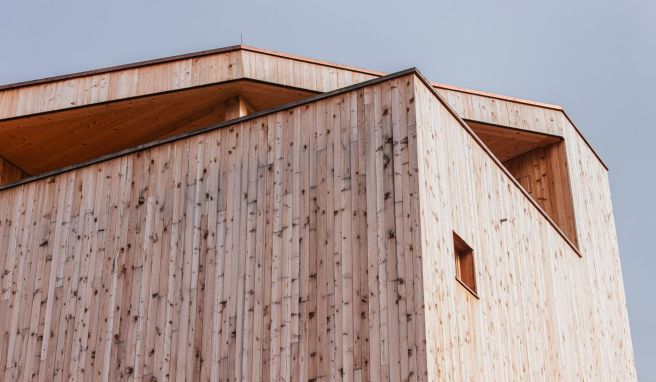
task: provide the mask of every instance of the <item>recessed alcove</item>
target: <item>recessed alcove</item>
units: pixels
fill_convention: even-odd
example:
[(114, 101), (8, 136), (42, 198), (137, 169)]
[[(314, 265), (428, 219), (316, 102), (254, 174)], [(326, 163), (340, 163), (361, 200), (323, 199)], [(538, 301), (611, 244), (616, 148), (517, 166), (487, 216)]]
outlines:
[(566, 157), (565, 143), (562, 137), (546, 134), (533, 132), (473, 121), (466, 122), (479, 137), (527, 192), (542, 208), (572, 242), (577, 246), (577, 239), (571, 189)]
[(470, 245), (469, 245), (457, 234), (453, 232), (455, 258), (456, 272), (456, 279), (470, 292), (475, 296), (477, 296), (477, 290), (475, 266), (474, 256), (474, 252)]

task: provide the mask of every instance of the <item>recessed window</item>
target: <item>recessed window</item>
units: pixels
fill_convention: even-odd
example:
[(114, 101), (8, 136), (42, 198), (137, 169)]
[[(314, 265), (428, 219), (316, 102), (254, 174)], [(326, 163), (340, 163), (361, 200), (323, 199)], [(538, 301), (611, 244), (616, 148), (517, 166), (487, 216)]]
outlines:
[(544, 211), (570, 240), (573, 244), (577, 246), (577, 236), (572, 195), (569, 179), (566, 148), (563, 138), (559, 136), (529, 131), (473, 121), (467, 121), (467, 123), (529, 195)]
[(456, 279), (467, 289), (477, 297), (474, 261), (474, 254), (472, 248), (459, 236), (454, 231), (453, 235), (455, 256), (456, 274)]

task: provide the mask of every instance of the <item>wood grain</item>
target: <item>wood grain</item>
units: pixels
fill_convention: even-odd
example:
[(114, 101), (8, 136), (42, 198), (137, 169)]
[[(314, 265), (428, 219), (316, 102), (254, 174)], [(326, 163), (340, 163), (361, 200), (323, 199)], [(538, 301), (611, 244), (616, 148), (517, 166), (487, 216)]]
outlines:
[[(489, 156), (448, 109), (421, 83), (417, 88), (417, 142), (420, 161), (418, 167), (423, 270), (426, 323), (427, 355), (429, 375), (435, 380), (636, 380), (616, 239), (609, 200), (602, 199), (609, 194), (605, 169), (583, 142), (576, 140), (576, 131), (567, 131), (568, 154), (581, 257), (528, 202), (527, 198), (500, 166), (492, 164)], [(478, 300), (455, 280), (456, 272), (453, 264), (453, 231), (457, 232), (474, 250)]]
[[(635, 380), (635, 370), (606, 168), (561, 110), (439, 87), (444, 103), (418, 72), (387, 78), (149, 148), (125, 154), (0, 191), (0, 374), (4, 380), (145, 380)], [(240, 50), (73, 78), (0, 91), (4, 118), (57, 110), (78, 106), (245, 78), (322, 92), (361, 82), (379, 75), (277, 55)], [(519, 183), (474, 132), (458, 118), (558, 137), (547, 146), (566, 159), (552, 165), (567, 169), (571, 191), (570, 231), (554, 221), (564, 207), (547, 202), (561, 191), (546, 188), (531, 196), (534, 182)], [(478, 300), (455, 279), (453, 230), (474, 248)], [(541, 160), (548, 154), (530, 151), (521, 154)]]
[[(74, 108), (68, 108), (52, 112), (0, 121), (0, 154), (33, 175), (43, 173), (153, 141), (201, 128), (256, 111), (269, 109), (310, 96), (315, 92), (287, 88), (253, 81), (242, 80), (207, 86), (203, 86)], [(226, 111), (228, 100), (239, 97), (245, 104), (241, 113)], [(128, 85), (119, 83), (116, 88)]]
[[(1, 370), (6, 381), (26, 378), (172, 380), (212, 379), (279, 380), (315, 379), (374, 380), (379, 376), (395, 379), (425, 379), (422, 332), (414, 324), (423, 320), (423, 311), (413, 296), (419, 278), (413, 276), (418, 247), (410, 235), (418, 231), (417, 220), (402, 218), (416, 197), (403, 188), (415, 177), (407, 163), (412, 100), (411, 76), (407, 76), (143, 151), (0, 192), (2, 224), (0, 228), (3, 278)], [(406, 223), (394, 223), (397, 216)]]
[(24, 178), (28, 176), (25, 172), (8, 161), (0, 156), (0, 185), (14, 182)]

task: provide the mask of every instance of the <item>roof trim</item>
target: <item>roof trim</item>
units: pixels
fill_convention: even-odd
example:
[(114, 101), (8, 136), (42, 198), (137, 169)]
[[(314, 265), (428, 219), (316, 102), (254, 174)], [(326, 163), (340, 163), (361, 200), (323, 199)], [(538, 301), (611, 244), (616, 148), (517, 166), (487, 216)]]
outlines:
[[(214, 54), (231, 52), (240, 50), (266, 54), (272, 56), (284, 58), (336, 68), (376, 76), (386, 76), (388, 73), (347, 65), (290, 54), (242, 44), (213, 49), (194, 52), (154, 59), (90, 70), (8, 84), (0, 85), (0, 91), (64, 80), (94, 75), (109, 73), (117, 71), (164, 63), (192, 58), (196, 58)], [(508, 101), (559, 110), (563, 110), (561, 106), (544, 103), (508, 96), (449, 85), (434, 82), (430, 82), (432, 86), (444, 89)]]
[(529, 100), (510, 96), (500, 95), (500, 94), (470, 89), (449, 85), (439, 83), (435, 82), (431, 82), (432, 86), (443, 89), (448, 90), (475, 95), (506, 101), (525, 104), (538, 107), (562, 111), (563, 110), (562, 106), (553, 104), (545, 103), (537, 101)]
[(155, 59), (114, 66), (67, 74), (20, 82), (10, 84), (0, 85), (0, 91), (17, 88), (70, 79), (81, 77), (108, 73), (123, 70), (180, 60), (205, 56), (220, 53), (224, 53), (238, 50), (242, 47), (239, 45), (234, 45), (216, 49), (207, 50)]
[[(479, 91), (473, 90), (447, 85), (444, 85), (433, 82), (430, 84), (434, 87), (449, 90), (501, 100), (516, 103), (525, 104), (530, 106), (534, 106), (542, 108), (551, 109), (562, 113), (572, 126), (578, 135), (605, 169), (608, 171), (609, 167), (578, 128), (562, 106), (548, 104), (535, 101), (529, 101), (517, 98)], [(479, 123), (493, 124), (480, 121), (475, 121)], [(498, 126), (510, 128), (512, 127), (500, 125), (495, 125)]]
[[(186, 59), (241, 50), (254, 52), (258, 53), (331, 67), (376, 76), (384, 76), (388, 74), (383, 72), (322, 60), (310, 58), (252, 46), (240, 44), (214, 49), (206, 50), (154, 59), (96, 69), (26, 81), (2, 85), (0, 85), (0, 91), (5, 90), (63, 80), (118, 71)], [(536, 106), (559, 110), (563, 110), (560, 106), (492, 93), (433, 82), (430, 85), (440, 88), (477, 95)]]
[[(241, 44), (219, 48), (177, 55), (156, 59), (115, 66), (57, 76), (49, 77), (10, 84), (0, 85), (0, 91), (64, 80), (119, 71), (174, 61), (242, 50), (254, 52), (305, 62), (376, 76), (384, 77), (389, 74), (353, 66), (344, 65), (332, 62), (319, 60)], [(584, 136), (564, 110), (562, 106), (555, 105), (487, 92), (469, 89), (428, 81), (428, 86), (501, 100), (560, 111), (572, 125), (580, 137), (600, 162), (605, 169), (609, 170), (608, 166)]]
[(564, 109), (560, 110), (564, 116), (569, 122), (572, 126), (578, 135), (590, 150), (604, 168), (609, 172), (609, 167), (593, 147), (589, 141), (585, 137)]
[(541, 206), (529, 194), (506, 168), (502, 163), (476, 134), (448, 103), (437, 91), (430, 81), (425, 78), (422, 73), (416, 70), (415, 74), (426, 86), (429, 90), (447, 110), (481, 147), (498, 167), (531, 203), (550, 224), (574, 251), (579, 257), (583, 256), (577, 247), (551, 218)]
[(450, 106), (418, 69), (413, 67), (408, 69), (324, 93), (319, 94), (275, 108), (258, 112), (245, 116), (199, 129), (116, 152), (84, 162), (23, 179), (10, 184), (0, 185), (0, 192), (36, 181), (44, 179), (127, 155), (143, 151), (148, 149), (191, 137), (215, 130), (255, 119), (261, 117), (349, 92), (374, 85), (408, 75), (415, 75), (429, 90), (466, 131), (477, 142), (490, 158), (538, 211), (575, 252), (578, 256), (582, 258), (580, 251), (541, 207), (523, 188), (519, 183), (485, 144)]
[(110, 104), (136, 100), (145, 98), (182, 92), (216, 86), (227, 85), (240, 82), (267, 85), (273, 88), (287, 89), (289, 90), (315, 94), (323, 94), (314, 90), (287, 85), (274, 83), (252, 78), (245, 77), (241, 77), (223, 81), (204, 84), (152, 93), (139, 95), (87, 104), (80, 105), (48, 111), (38, 112), (30, 114), (4, 118), (0, 118), (0, 129), (2, 123), (23, 119), (28, 119), (45, 115), (63, 113), (80, 109), (91, 108)]
[(265, 54), (278, 57), (291, 59), (293, 60), (316, 64), (331, 67), (338, 69), (342, 69), (365, 74), (377, 76), (385, 76), (389, 74), (384, 72), (376, 71), (359, 67), (347, 65), (321, 60), (275, 51), (246, 45), (240, 45), (240, 49), (253, 52)]
[(80, 163), (68, 166), (33, 176), (8, 184), (0, 185), (0, 192), (12, 188), (25, 184), (44, 179), (57, 175), (127, 155), (198, 135), (215, 130), (286, 110), (345, 93), (407, 75), (418, 73), (417, 68), (410, 68), (405, 70), (394, 73), (324, 93), (320, 93), (316, 95), (270, 109), (256, 112), (242, 117), (219, 123), (210, 125), (206, 127), (140, 145), (112, 153)]

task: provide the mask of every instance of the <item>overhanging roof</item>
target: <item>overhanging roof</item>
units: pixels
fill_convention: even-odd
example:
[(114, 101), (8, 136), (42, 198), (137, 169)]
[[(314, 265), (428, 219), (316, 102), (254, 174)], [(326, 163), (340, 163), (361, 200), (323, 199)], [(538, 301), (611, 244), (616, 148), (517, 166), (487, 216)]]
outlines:
[(243, 79), (125, 99), (4, 120), (0, 122), (0, 155), (27, 174), (34, 175), (85, 161), (156, 140), (205, 127), (225, 120), (225, 101), (237, 95), (244, 97), (249, 101), (254, 110), (264, 110), (314, 95), (314, 92)]
[(580, 252), (577, 247), (541, 206), (530, 195), (513, 176), (483, 141), (461, 117), (454, 111), (443, 97), (439, 94), (428, 80), (415, 68), (405, 70), (328, 92), (308, 97), (274, 108), (253, 113), (246, 116), (215, 124), (196, 130), (184, 132), (177, 135), (161, 139), (92, 159), (83, 163), (79, 163), (18, 181), (7, 185), (0, 185), (0, 191), (10, 189), (26, 183), (48, 178), (65, 172), (72, 171), (88, 166), (123, 156), (132, 154), (158, 146), (184, 139), (218, 129), (237, 124), (264, 116), (315, 102), (320, 100), (363, 88), (404, 76), (414, 75), (429, 89), (436, 98), (457, 121), (461, 126), (485, 152), (491, 161), (504, 173), (507, 178), (527, 199), (540, 213), (577, 255), (581, 256)]
[[(33, 86), (48, 84), (103, 74), (129, 70), (178, 61), (238, 52), (250, 52), (266, 56), (286, 58), (295, 62), (315, 64), (328, 68), (343, 70), (362, 75), (364, 80), (385, 75), (380, 72), (318, 60), (242, 45), (236, 45), (228, 47), (175, 56), (100, 69), (18, 83), (0, 86), (0, 101), (4, 92), (21, 89), (29, 88)], [(574, 124), (571, 119), (560, 106), (548, 104), (511, 97), (435, 83), (430, 84), (436, 88), (466, 94), (470, 94), (491, 99), (501, 100), (539, 108), (554, 110), (563, 113), (564, 117), (570, 122), (581, 138), (607, 170), (607, 166)], [(0, 116), (0, 128), (12, 116)], [(248, 77), (236, 75), (232, 80)], [(305, 89), (312, 91), (318, 89)], [(28, 112), (23, 115), (33, 114)]]

